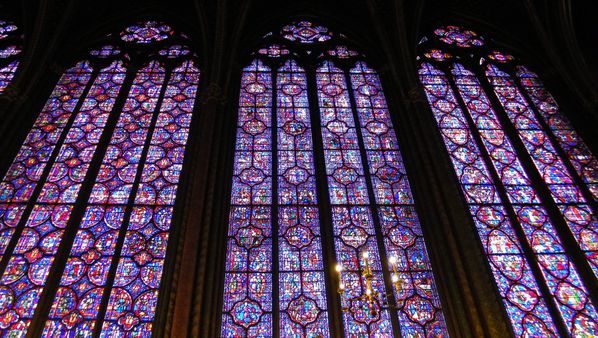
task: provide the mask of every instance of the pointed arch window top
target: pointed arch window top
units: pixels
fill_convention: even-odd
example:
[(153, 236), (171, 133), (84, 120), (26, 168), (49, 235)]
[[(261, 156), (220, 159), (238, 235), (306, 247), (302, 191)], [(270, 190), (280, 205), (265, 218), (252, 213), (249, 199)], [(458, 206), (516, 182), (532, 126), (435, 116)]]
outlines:
[(170, 26), (156, 21), (148, 21), (136, 24), (128, 27), (120, 33), (122, 41), (147, 44), (164, 40), (173, 35), (174, 31)]
[(332, 36), (332, 34), (327, 27), (322, 26), (318, 26), (308, 21), (302, 21), (290, 24), (282, 28), (281, 35), (288, 40), (296, 42), (309, 44), (317, 42), (324, 42), (330, 40)]
[(447, 44), (451, 45), (455, 45), (459, 47), (476, 47), (483, 46), (484, 44), (483, 38), (474, 31), (468, 30), (458, 26), (444, 26), (436, 29), (434, 33), (440, 40)]

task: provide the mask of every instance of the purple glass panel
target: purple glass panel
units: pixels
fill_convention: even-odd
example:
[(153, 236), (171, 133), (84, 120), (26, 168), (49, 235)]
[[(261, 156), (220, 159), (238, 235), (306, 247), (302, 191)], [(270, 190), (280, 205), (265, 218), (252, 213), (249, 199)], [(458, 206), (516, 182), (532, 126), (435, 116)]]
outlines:
[(350, 336), (392, 336), (392, 329), (389, 310), (377, 301), (373, 304), (375, 315), (358, 300), (351, 300), (365, 292), (365, 284), (359, 272), (364, 268), (364, 262), (361, 258), (363, 252), (368, 252), (374, 277), (373, 289), (381, 294), (387, 294), (383, 280), (382, 269), (367, 189), (362, 161), (345, 74), (331, 62), (326, 61), (316, 71), (317, 90), (320, 108), (322, 137), (329, 194), (332, 208), (333, 231), (337, 261), (344, 269), (341, 279), (347, 289), (341, 299), (341, 305), (349, 310), (343, 313), (345, 335)]
[[(139, 71), (134, 81), (113, 133), (97, 177), (83, 217), (68, 258), (44, 331), (44, 336), (49, 337), (59, 334), (67, 335), (76, 332), (84, 336), (91, 335), (99, 308), (116, 243), (124, 215), (124, 205), (128, 202), (131, 187), (139, 165), (140, 155), (144, 145), (165, 74), (164, 69), (156, 62), (151, 62)], [(112, 91), (109, 84), (95, 88), (101, 97), (108, 96), (116, 97), (118, 91)], [(98, 102), (90, 101), (91, 111), (100, 112), (94, 105)], [(125, 74), (118, 72), (118, 78), (121, 83)], [(97, 77), (101, 85), (108, 79)], [(111, 103), (105, 109), (112, 111)]]
[(90, 163), (115, 101), (125, 77), (126, 70), (120, 60), (112, 63), (109, 67), (102, 69), (96, 78), (73, 123), (57, 156), (48, 176), (47, 180), (44, 184), (38, 200), (47, 203), (74, 203)]
[(280, 337), (307, 337), (312, 336), (329, 337), (326, 290), (318, 208), (317, 203), (309, 104), (307, 94), (307, 83), (305, 71), (297, 65), (295, 61), (288, 61), (278, 70), (277, 84), (278, 178), (278, 234), (279, 238), (278, 253), (280, 265), (279, 279), (280, 301)]
[(581, 138), (575, 131), (570, 122), (561, 111), (555, 100), (550, 93), (546, 89), (536, 74), (530, 71), (522, 65), (517, 68), (517, 75), (523, 87), (530, 97), (545, 123), (553, 134), (573, 165), (577, 173), (587, 185), (596, 200), (598, 198), (598, 161)]
[[(571, 334), (587, 334), (592, 332), (592, 326), (598, 328), (596, 321), (598, 314), (589, 300), (589, 296), (586, 289), (581, 282), (579, 275), (572, 262), (566, 254), (557, 233), (548, 217), (545, 209), (537, 198), (537, 194), (525, 172), (488, 99), (475, 75), (459, 64), (455, 64), (452, 71), (457, 86), (469, 113), (481, 137), (483, 145), (490, 156), (491, 161), (506, 191), (529, 244), (536, 256), (552, 296), (557, 300), (558, 307)], [(576, 322), (582, 318), (590, 326), (581, 329)]]
[(51, 154), (63, 131), (91, 75), (92, 70), (88, 62), (80, 62), (75, 66), (65, 71), (52, 93), (20, 150), (0, 185), (0, 202), (27, 202), (42, 174)]
[[(199, 81), (199, 69), (195, 67), (192, 61), (185, 61), (171, 73), (167, 88), (160, 109), (143, 169), (140, 183), (132, 212), (125, 236), (123, 249), (116, 272), (116, 276), (109, 300), (107, 313), (104, 319), (101, 337), (123, 336), (131, 332), (135, 335), (146, 336), (151, 335), (158, 294), (167, 247), (174, 203), (184, 158), (185, 147), (189, 133), (190, 123)], [(152, 205), (157, 207), (142, 206)]]
[(551, 192), (553, 200), (559, 206), (570, 229), (588, 260), (596, 276), (598, 276), (598, 249), (596, 245), (598, 237), (598, 221), (593, 213), (588, 213), (591, 208), (582, 194), (580, 186), (576, 184), (571, 174), (567, 169), (562, 159), (557, 152), (548, 135), (549, 131), (543, 129), (530, 106), (509, 75), (494, 65), (488, 65), (486, 73), (493, 87), (494, 91), (502, 104), (538, 171)]
[(17, 303), (11, 304), (18, 315), (14, 317), (11, 326), (17, 332), (25, 333), (36, 308), (38, 300), (55, 257), (54, 256), (61, 242), (63, 233), (70, 217), (70, 213), (77, 198), (81, 184), (84, 179), (114, 102), (125, 76), (121, 62), (115, 62), (100, 71), (73, 122), (69, 130), (46, 180), (24, 230), (19, 239), (0, 283), (0, 288), (12, 289), (14, 298), (29, 298), (26, 303)]
[(0, 281), (0, 298), (2, 302), (2, 308), (0, 316), (0, 328), (17, 337), (24, 337), (27, 331), (45, 284), (63, 233), (69, 219), (73, 206), (65, 204), (53, 204), (51, 205), (36, 205), (32, 211)]
[(0, 259), (4, 254), (6, 249), (12, 238), (26, 205), (29, 200), (62, 133), (91, 75), (91, 68), (87, 62), (81, 62), (67, 70), (62, 76), (27, 137), (0, 185), (0, 201), (6, 217), (0, 218)]
[(375, 71), (362, 62), (358, 62), (356, 66), (350, 70), (350, 75), (361, 132), (363, 136), (371, 180), (377, 204), (377, 209), (382, 229), (387, 257), (396, 257), (401, 291), (395, 292), (402, 335), (406, 337), (415, 336), (423, 336), (448, 337), (448, 330), (440, 307), (440, 303), (422, 233), (416, 212), (411, 191), (388, 108), (379, 77)]
[(89, 202), (93, 204), (97, 203), (122, 204), (127, 202), (139, 164), (140, 158), (147, 135), (165, 75), (164, 70), (157, 62), (153, 61), (144, 68), (139, 71), (126, 101), (113, 136), (108, 147), (95, 184), (94, 184)]
[(224, 301), (222, 320), (222, 337), (264, 337), (272, 335), (272, 293), (273, 289), (272, 272), (272, 192), (272, 125), (271, 121), (272, 107), (272, 81), (271, 70), (259, 60), (255, 60), (243, 70), (238, 114), (237, 137), (234, 161), (234, 172), (231, 196), (231, 207), (229, 219), (227, 253), (225, 266)]
[(492, 181), (489, 170), (483, 162), (479, 146), (475, 141), (466, 119), (444, 73), (428, 63), (422, 63), (419, 72), (421, 81), (424, 86), (426, 94), (467, 201), (484, 250), (489, 259), (490, 264), (498, 289), (511, 322), (516, 337), (536, 336), (555, 337), (557, 330), (551, 318), (541, 293), (521, 248), (521, 244), (515, 234), (504, 205), (497, 193), (496, 187)]

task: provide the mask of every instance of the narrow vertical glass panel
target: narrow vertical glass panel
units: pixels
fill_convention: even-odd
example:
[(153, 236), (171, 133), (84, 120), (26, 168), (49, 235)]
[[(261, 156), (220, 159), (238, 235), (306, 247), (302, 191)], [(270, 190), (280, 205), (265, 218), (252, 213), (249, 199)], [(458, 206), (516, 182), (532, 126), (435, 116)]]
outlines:
[(123, 248), (117, 269), (113, 288), (110, 295), (107, 310), (102, 329), (101, 338), (129, 335), (150, 336), (158, 298), (158, 294), (166, 252), (176, 194), (183, 163), (185, 150), (200, 74), (192, 61), (186, 61), (172, 71), (152, 136), (135, 201), (125, 236)]
[(411, 190), (381, 84), (377, 73), (363, 62), (359, 62), (350, 71), (351, 83), (368, 162), (371, 181), (375, 196), (387, 257), (396, 257), (397, 274), (400, 292), (394, 291), (397, 304), (402, 336), (407, 337), (421, 336), (448, 337), (448, 330), (440, 307), (440, 303), (420, 224), (416, 213)]
[(50, 171), (47, 180), (44, 184), (38, 200), (47, 203), (74, 203), (86, 174), (107, 121), (126, 74), (126, 70), (123, 66), (122, 61), (116, 61), (99, 72), (70, 129)]
[(0, 258), (4, 255), (5, 251), (20, 220), (26, 205), (29, 200), (62, 133), (91, 75), (92, 70), (88, 62), (81, 62), (65, 72), (58, 82), (18, 153), (0, 184), (0, 214), (4, 215), (0, 219)]
[(517, 66), (517, 75), (521, 84), (531, 99), (544, 122), (556, 138), (560, 146), (564, 150), (579, 176), (584, 180), (595, 199), (598, 199), (598, 161), (581, 138), (575, 131), (570, 122), (561, 111), (556, 101), (535, 73), (522, 66)]
[[(144, 146), (165, 74), (158, 62), (151, 62), (137, 73), (107, 148), (96, 180), (72, 247), (43, 333), (47, 337), (74, 334), (85, 336), (91, 336), (99, 309), (118, 236), (125, 214), (125, 206), (129, 201), (130, 189), (138, 169), (141, 153)], [(112, 95), (114, 99), (117, 93), (111, 91), (109, 87), (100, 86), (96, 93), (100, 95)]]
[(455, 64), (452, 71), (457, 87), (485, 148), (496, 171), (504, 187), (528, 242), (538, 260), (540, 268), (568, 328), (571, 335), (587, 335), (598, 329), (596, 321), (598, 314), (591, 303), (587, 292), (574, 265), (565, 252), (557, 233), (548, 216), (547, 212), (540, 202), (534, 189), (517, 156), (512, 145), (489, 102), (488, 98), (474, 74), (459, 64)]
[(24, 143), (0, 185), (0, 202), (27, 202), (42, 174), (51, 154), (59, 139), (85, 87), (91, 76), (92, 69), (89, 62), (83, 61), (66, 71), (61, 77), (27, 137)]
[(11, 83), (14, 76), (17, 68), (19, 64), (19, 60), (15, 60), (0, 69), (0, 94), (4, 93), (5, 90), (7, 86)]
[(540, 336), (545, 337), (556, 337), (557, 331), (548, 311), (546, 304), (537, 284), (503, 204), (492, 181), (490, 173), (483, 160), (479, 147), (474, 139), (465, 116), (461, 109), (445, 74), (428, 63), (423, 63), (419, 70), (420, 78), (452, 162), (478, 232), (484, 252), (488, 257), (491, 269), (516, 337)]
[(356, 298), (366, 292), (366, 286), (359, 273), (365, 268), (361, 253), (368, 252), (373, 274), (373, 290), (382, 294), (386, 293), (373, 219), (359, 145), (345, 74), (330, 61), (326, 61), (316, 70), (317, 90), (321, 117), (321, 128), (329, 195), (331, 203), (334, 241), (337, 260), (344, 268), (341, 279), (346, 289), (341, 301), (343, 307), (350, 309), (343, 313), (344, 328), (346, 336), (393, 336), (389, 310), (376, 300), (372, 309)]
[(548, 131), (543, 129), (530, 106), (510, 76), (494, 65), (489, 64), (485, 72), (495, 92), (537, 169), (550, 191), (553, 199), (563, 213), (565, 220), (583, 252), (584, 252), (596, 276), (598, 276), (598, 248), (596, 244), (598, 239), (598, 221), (592, 211), (591, 207), (583, 196), (580, 186), (576, 184), (571, 174), (567, 169), (562, 159), (557, 152), (554, 145), (548, 135)]
[(9, 261), (0, 283), (0, 289), (11, 290), (11, 302), (6, 304), (15, 313), (9, 330), (18, 335), (24, 335), (32, 318), (60, 243), (80, 189), (80, 185), (87, 173), (90, 161), (93, 157), (116, 96), (125, 77), (125, 71), (120, 61), (116, 61), (100, 71), (73, 122), (60, 149), (40, 194)]
[(280, 270), (279, 274), (280, 302), (280, 337), (329, 337), (326, 291), (318, 206), (317, 201), (312, 136), (305, 71), (292, 60), (287, 62), (277, 71), (277, 91), (278, 197), (279, 206), (278, 211), (279, 260)]
[(251, 337), (272, 335), (272, 234), (272, 126), (271, 122), (272, 106), (272, 77), (270, 68), (258, 60), (254, 60), (250, 65), (244, 68), (241, 83), (231, 199), (231, 205), (227, 241), (227, 252), (225, 266), (224, 297), (222, 320), (222, 337)]

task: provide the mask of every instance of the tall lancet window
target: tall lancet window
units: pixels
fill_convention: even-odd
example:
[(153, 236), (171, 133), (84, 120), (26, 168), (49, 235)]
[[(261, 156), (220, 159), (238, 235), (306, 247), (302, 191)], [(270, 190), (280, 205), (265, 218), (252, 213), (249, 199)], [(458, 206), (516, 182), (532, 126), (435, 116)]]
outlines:
[(447, 26), (436, 29), (431, 37), (422, 39), (419, 70), (420, 78), (473, 219), (515, 336), (568, 336), (585, 337), (598, 335), (598, 323), (596, 277), (598, 273), (598, 234), (596, 216), (596, 188), (598, 181), (598, 162), (537, 76), (512, 56), (494, 49), (491, 43), (476, 33), (456, 26)]
[(8, 21), (0, 20), (0, 96), (4, 94), (9, 84), (11, 83), (19, 64), (21, 49), (21, 38), (18, 27), (13, 23)]
[[(345, 38), (311, 22), (303, 21), (286, 26), (279, 32), (266, 35), (262, 44), (242, 72), (229, 220), (221, 334), (225, 337), (329, 337), (334, 323), (343, 326), (345, 337), (378, 337), (449, 336), (428, 256), (393, 124), (378, 75), (361, 54), (348, 47)], [(364, 272), (370, 270), (372, 279), (364, 278)], [(335, 263), (339, 266), (340, 273), (335, 272)]]
[(176, 197), (199, 79), (196, 57), (187, 46), (188, 41), (166, 24), (150, 21), (127, 27), (121, 34), (106, 39), (62, 75), (0, 185), (0, 331), (3, 336), (85, 337), (148, 336), (152, 330)]

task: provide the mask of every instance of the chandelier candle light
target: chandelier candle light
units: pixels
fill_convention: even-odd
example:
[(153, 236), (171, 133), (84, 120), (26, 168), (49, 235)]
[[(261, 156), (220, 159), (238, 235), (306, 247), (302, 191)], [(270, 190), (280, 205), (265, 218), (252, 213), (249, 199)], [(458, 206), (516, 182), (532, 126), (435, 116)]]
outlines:
[[(377, 301), (391, 308), (396, 308), (396, 304), (391, 304), (388, 300), (391, 294), (386, 294), (382, 295), (372, 288), (373, 274), (370, 267), (369, 260), (369, 253), (365, 250), (362, 254), (364, 268), (361, 274), (365, 283), (365, 293), (363, 293), (358, 296), (349, 298), (349, 304), (354, 301), (359, 301), (368, 307), (370, 317), (375, 317), (378, 313), (374, 304)], [(402, 291), (402, 282), (399, 277), (397, 267), (397, 256), (390, 256), (389, 261), (392, 270), (391, 281), (397, 295)], [(339, 281), (338, 294), (342, 297), (345, 292), (345, 285), (342, 279), (343, 266), (337, 263), (335, 268), (338, 274)], [(341, 311), (345, 312), (350, 309), (347, 307), (343, 307)]]

